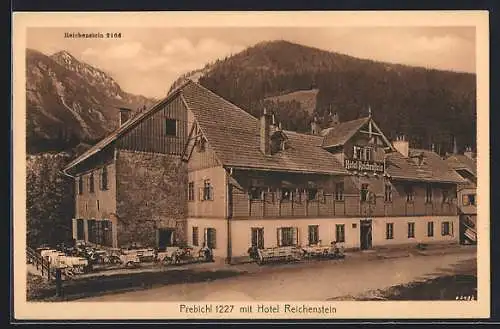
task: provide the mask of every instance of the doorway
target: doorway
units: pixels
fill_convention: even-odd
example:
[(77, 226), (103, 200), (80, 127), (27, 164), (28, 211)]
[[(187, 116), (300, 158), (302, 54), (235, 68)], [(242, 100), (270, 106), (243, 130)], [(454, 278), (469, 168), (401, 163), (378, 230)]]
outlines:
[(360, 223), (360, 246), (361, 250), (371, 249), (372, 245), (372, 220), (365, 219), (367, 220), (361, 220)]
[(158, 229), (158, 249), (163, 250), (167, 247), (173, 246), (175, 242), (175, 229), (171, 228), (161, 228), (163, 229)]

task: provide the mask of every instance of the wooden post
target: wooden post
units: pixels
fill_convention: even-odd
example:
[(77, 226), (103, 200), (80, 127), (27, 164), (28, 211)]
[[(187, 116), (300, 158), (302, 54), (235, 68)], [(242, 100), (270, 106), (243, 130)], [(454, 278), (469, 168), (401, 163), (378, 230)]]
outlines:
[(51, 279), (51, 273), (50, 264), (51, 263), (47, 262), (47, 271), (48, 281), (52, 280)]
[(60, 268), (56, 268), (55, 274), (56, 284), (56, 295), (57, 297), (61, 297), (62, 295), (62, 273)]

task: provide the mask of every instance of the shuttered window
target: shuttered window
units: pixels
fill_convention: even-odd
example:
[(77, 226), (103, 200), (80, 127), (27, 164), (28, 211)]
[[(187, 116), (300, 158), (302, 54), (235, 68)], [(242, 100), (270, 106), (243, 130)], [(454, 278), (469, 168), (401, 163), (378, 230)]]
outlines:
[(434, 235), (434, 223), (431, 221), (427, 223), (427, 236), (429, 237), (433, 237)]
[(188, 185), (188, 201), (194, 201), (195, 196), (194, 195), (194, 182), (189, 182)]
[(278, 228), (277, 230), (278, 246), (282, 247), (287, 246), (294, 246), (298, 244), (298, 229), (294, 227), (286, 227), (282, 228)]
[(386, 239), (389, 240), (393, 239), (394, 237), (394, 224), (392, 223), (387, 223), (386, 226)]
[(101, 176), (100, 185), (101, 190), (107, 190), (108, 188), (108, 175), (107, 168), (105, 165), (102, 169)]
[(310, 225), (309, 224), (308, 229), (309, 245), (313, 245), (318, 244), (319, 240), (319, 226), (317, 225)]
[(215, 249), (216, 247), (216, 230), (213, 228), (208, 228), (204, 231), (206, 232), (206, 237), (207, 247), (211, 249)]
[(94, 175), (92, 172), (89, 177), (89, 191), (90, 193), (94, 193)]
[(79, 176), (78, 181), (78, 194), (81, 194), (79, 195), (83, 194), (83, 177), (81, 176)]
[(408, 238), (414, 238), (415, 236), (415, 224), (414, 222), (410, 222), (409, 224), (408, 222)]
[(198, 246), (199, 244), (199, 232), (198, 227), (192, 227), (192, 242), (193, 246)]

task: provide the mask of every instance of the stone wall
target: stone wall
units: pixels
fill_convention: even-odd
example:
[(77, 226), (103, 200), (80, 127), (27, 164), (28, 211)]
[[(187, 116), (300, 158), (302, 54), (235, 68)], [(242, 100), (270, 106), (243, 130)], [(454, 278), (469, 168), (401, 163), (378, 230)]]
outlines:
[(181, 161), (179, 156), (118, 150), (116, 164), (117, 186), (117, 230), (118, 246), (123, 247), (134, 242), (153, 247), (157, 245), (157, 228), (176, 228), (176, 240), (183, 243), (186, 239), (186, 222), (187, 204), (186, 200), (187, 188), (187, 173), (186, 164)]

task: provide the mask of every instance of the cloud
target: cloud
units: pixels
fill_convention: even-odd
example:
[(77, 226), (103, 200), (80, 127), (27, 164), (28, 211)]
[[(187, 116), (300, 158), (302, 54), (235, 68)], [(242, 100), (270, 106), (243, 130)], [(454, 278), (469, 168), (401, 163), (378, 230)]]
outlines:
[(195, 62), (199, 62), (203, 61), (205, 63), (212, 60), (229, 55), (229, 54), (237, 52), (243, 49), (243, 46), (226, 43), (213, 38), (204, 38), (195, 43), (186, 38), (175, 38), (164, 44), (162, 48), (162, 53), (170, 57), (181, 57)]
[(144, 49), (140, 42), (128, 42), (120, 44), (109, 47), (103, 54), (106, 57), (116, 59), (129, 59), (137, 57)]

